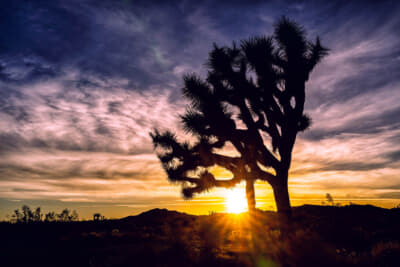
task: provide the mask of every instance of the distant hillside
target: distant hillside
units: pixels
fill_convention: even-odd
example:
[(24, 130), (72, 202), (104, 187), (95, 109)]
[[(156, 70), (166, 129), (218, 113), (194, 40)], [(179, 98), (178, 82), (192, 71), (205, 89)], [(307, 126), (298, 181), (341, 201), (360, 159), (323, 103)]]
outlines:
[(146, 211), (138, 215), (125, 217), (119, 220), (124, 221), (130, 221), (134, 220), (135, 221), (148, 222), (150, 223), (160, 221), (169, 220), (173, 220), (177, 218), (193, 218), (197, 216), (193, 215), (188, 214), (175, 211), (171, 211), (166, 209), (161, 209), (158, 208), (147, 211)]

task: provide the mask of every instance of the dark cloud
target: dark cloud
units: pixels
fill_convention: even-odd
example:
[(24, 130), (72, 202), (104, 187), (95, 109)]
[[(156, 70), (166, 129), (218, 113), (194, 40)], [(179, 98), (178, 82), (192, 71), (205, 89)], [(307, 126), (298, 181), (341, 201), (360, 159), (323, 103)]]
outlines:
[(379, 169), (383, 168), (387, 166), (387, 162), (373, 163), (367, 163), (354, 161), (352, 162), (333, 162), (325, 163), (325, 166), (321, 168), (317, 169), (314, 170), (316, 171), (367, 171)]
[[(139, 88), (164, 82), (171, 76), (171, 71), (176, 63), (173, 59), (176, 54), (191, 41), (191, 25), (186, 21), (187, 14), (178, 9), (176, 5), (165, 4), (156, 8), (140, 2), (96, 1), (11, 1), (2, 6), (0, 29), (3, 33), (0, 39), (2, 55), (2, 77), (11, 80), (24, 80), (28, 82), (37, 77), (52, 75), (67, 68), (73, 68), (87, 74), (99, 76), (103, 78), (110, 77), (127, 78), (130, 82), (130, 87)], [(33, 57), (35, 61), (28, 64), (27, 61)]]
[[(400, 129), (400, 126), (398, 122), (398, 117), (400, 114), (400, 109), (395, 109), (376, 116), (372, 113), (367, 119), (351, 121), (347, 124), (344, 124), (334, 129), (313, 129), (301, 135), (308, 140), (317, 142), (322, 139), (331, 138), (340, 138), (340, 135), (346, 134), (373, 135), (378, 135), (392, 130), (392, 131)], [(400, 137), (400, 133), (393, 137), (394, 139), (397, 135), (398, 140)]]
[(396, 162), (400, 161), (400, 151), (393, 151), (395, 152), (390, 152), (385, 155), (390, 161)]
[(113, 101), (108, 103), (108, 112), (111, 113), (115, 113), (120, 114), (120, 110), (119, 110), (121, 106), (121, 103), (116, 101)]
[[(368, 162), (362, 162), (355, 160), (343, 161), (325, 160), (320, 160), (316, 162), (316, 166), (312, 167), (307, 167), (305, 168), (299, 167), (291, 171), (291, 175), (297, 176), (298, 175), (306, 175), (309, 173), (338, 172), (342, 172), (344, 171), (348, 172), (352, 172), (363, 173), (365, 176), (367, 172), (379, 170), (383, 168), (389, 167), (393, 161)], [(296, 161), (297, 164), (307, 164), (309, 161), (304, 161), (301, 163)]]
[(362, 183), (354, 182), (332, 181), (324, 181), (324, 182), (317, 185), (315, 187), (327, 190), (331, 189), (335, 190), (340, 189), (346, 189), (350, 191), (350, 192), (356, 190), (368, 190), (366, 191), (370, 194), (370, 198), (372, 196), (380, 195), (382, 191), (383, 190), (387, 191), (400, 190), (400, 184), (396, 183), (390, 183), (390, 181), (384, 181), (382, 185), (382, 183), (376, 183), (376, 181), (370, 181)]
[(379, 197), (382, 198), (386, 198), (399, 200), (400, 198), (400, 191), (393, 191), (391, 192), (387, 192), (379, 194)]
[[(6, 162), (0, 164), (0, 179), (3, 181), (25, 180), (28, 175), (32, 180), (45, 180), (64, 181), (68, 179), (96, 179), (111, 180), (128, 179), (140, 181), (149, 180), (151, 181), (155, 176), (160, 174), (161, 169), (155, 157), (152, 161), (138, 162), (134, 160), (113, 159), (112, 157), (108, 157), (106, 166), (102, 165), (104, 161), (99, 162), (95, 160), (85, 159), (67, 160), (69, 159), (50, 159), (45, 162), (40, 162), (35, 164), (31, 164), (14, 162)], [(153, 171), (153, 175), (148, 174)]]
[(35, 192), (43, 192), (43, 190), (37, 189), (21, 188), (12, 188), (11, 190), (14, 192), (28, 193)]
[(18, 134), (16, 133), (1, 133), (0, 136), (0, 141), (1, 139), (0, 146), (0, 153), (3, 153), (13, 151), (17, 151), (29, 144), (28, 143), (25, 139)]

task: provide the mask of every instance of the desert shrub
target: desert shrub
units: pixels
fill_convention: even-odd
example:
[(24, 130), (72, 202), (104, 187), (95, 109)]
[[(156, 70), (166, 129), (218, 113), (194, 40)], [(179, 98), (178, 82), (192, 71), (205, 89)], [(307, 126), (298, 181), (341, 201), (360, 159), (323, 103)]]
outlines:
[(397, 266), (400, 262), (400, 243), (397, 241), (388, 241), (386, 242), (380, 242), (374, 245), (371, 250), (371, 255), (372, 259), (371, 262), (373, 262), (375, 266)]

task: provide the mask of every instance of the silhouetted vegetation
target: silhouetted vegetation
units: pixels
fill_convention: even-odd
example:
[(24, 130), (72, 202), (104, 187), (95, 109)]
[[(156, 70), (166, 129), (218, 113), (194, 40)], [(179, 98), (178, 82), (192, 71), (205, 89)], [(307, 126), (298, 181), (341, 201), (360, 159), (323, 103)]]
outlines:
[[(232, 187), (242, 181), (246, 181), (246, 192), (249, 210), (253, 211), (255, 206), (254, 181), (259, 180), (268, 182), (272, 186), (278, 212), (290, 216), (291, 210), (288, 189), (288, 173), (291, 162), (291, 156), (297, 133), (303, 131), (309, 127), (311, 120), (304, 112), (305, 92), (305, 84), (312, 70), (327, 53), (327, 49), (322, 46), (318, 38), (313, 42), (306, 40), (304, 28), (284, 17), (275, 25), (275, 31), (272, 37), (260, 36), (241, 41), (239, 47), (234, 43), (229, 47), (220, 47), (215, 44), (207, 62), (208, 70), (206, 80), (194, 74), (184, 76), (183, 96), (191, 102), (181, 119), (185, 130), (197, 139), (193, 144), (178, 141), (176, 136), (170, 131), (160, 132), (156, 129), (151, 135), (155, 146), (163, 149), (158, 155), (170, 181), (182, 183), (184, 197), (190, 198), (195, 194), (217, 187)], [(216, 179), (209, 169), (216, 166), (224, 168), (232, 174), (231, 179)], [(230, 146), (236, 150), (238, 156), (229, 156), (218, 152)], [(266, 145), (269, 139), (270, 146)]]
[[(400, 259), (400, 208), (384, 209), (371, 206), (350, 205), (341, 207), (333, 206), (315, 206), (307, 205), (293, 208), (291, 232), (282, 234), (278, 213), (272, 212), (255, 211), (252, 217), (245, 213), (239, 215), (214, 213), (206, 216), (195, 216), (168, 210), (157, 209), (145, 212), (137, 216), (132, 216), (117, 220), (63, 222), (18, 224), (0, 223), (2, 266), (175, 266), (339, 266), (397, 266)], [(250, 231), (256, 231), (258, 235), (252, 235)]]
[(332, 194), (327, 193), (326, 196), (326, 200), (328, 204), (333, 205), (334, 205), (334, 201), (332, 196), (330, 195)]
[(93, 216), (93, 221), (98, 221), (105, 220), (105, 216), (103, 216), (99, 213), (94, 213)]
[(11, 222), (16, 223), (29, 223), (45, 221), (46, 222), (56, 222), (54, 221), (63, 222), (71, 222), (79, 220), (79, 215), (75, 210), (71, 211), (68, 209), (64, 209), (61, 213), (57, 214), (55, 212), (51, 211), (43, 215), (39, 206), (33, 211), (28, 205), (23, 205), (20, 211), (19, 209), (14, 210), (14, 212), (11, 216)]

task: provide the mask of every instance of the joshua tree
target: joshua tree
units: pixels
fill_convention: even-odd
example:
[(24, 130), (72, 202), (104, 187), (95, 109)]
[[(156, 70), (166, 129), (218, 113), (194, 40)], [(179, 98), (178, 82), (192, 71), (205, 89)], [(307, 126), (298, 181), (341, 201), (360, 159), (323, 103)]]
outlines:
[(56, 215), (58, 219), (58, 221), (63, 222), (68, 222), (77, 221), (79, 217), (76, 211), (74, 209), (72, 212), (68, 209), (67, 208), (63, 210), (62, 211), (61, 213)]
[(29, 206), (25, 205), (23, 205), (22, 208), (22, 213), (23, 215), (22, 220), (24, 223), (28, 223), (33, 221), (34, 215), (34, 214), (30, 208)]
[(18, 223), (22, 222), (23, 221), (22, 217), (23, 219), (23, 216), (19, 209), (15, 209), (17, 210), (14, 210), (14, 215), (13, 213), (11, 217), (13, 222)]
[(37, 207), (34, 212), (33, 215), (33, 221), (38, 222), (42, 221), (43, 215), (41, 212), (41, 208), (39, 207)]
[(330, 195), (332, 194), (327, 193), (326, 195), (326, 199), (329, 204), (333, 206), (334, 205), (334, 201), (332, 196)]
[(57, 218), (55, 212), (47, 212), (49, 213), (45, 214), (45, 222), (52, 222), (56, 221)]
[[(161, 132), (155, 130), (151, 134), (155, 147), (163, 148), (158, 155), (170, 181), (182, 183), (184, 197), (189, 198), (198, 193), (217, 187), (232, 187), (242, 181), (246, 181), (246, 194), (250, 211), (255, 208), (254, 182), (259, 180), (268, 182), (272, 186), (278, 213), (291, 215), (291, 208), (288, 190), (288, 174), (291, 162), (291, 156), (297, 133), (303, 131), (309, 127), (311, 120), (304, 112), (305, 94), (305, 84), (313, 68), (327, 53), (327, 49), (321, 46), (318, 36), (315, 42), (306, 41), (305, 32), (298, 24), (283, 17), (275, 26), (274, 36), (270, 37), (260, 36), (241, 41), (240, 47), (233, 43), (232, 47), (219, 47), (215, 45), (209, 55), (207, 76), (205, 80), (194, 74), (186, 75), (184, 79), (183, 96), (190, 100), (190, 104), (181, 119), (185, 130), (193, 134), (195, 141), (180, 143), (171, 131)], [(208, 169), (216, 165), (231, 171), (232, 175), (230, 179), (216, 179)], [(232, 147), (238, 152), (236, 156), (227, 156), (233, 154), (217, 152)]]
[(102, 217), (100, 213), (94, 213), (93, 216), (93, 221), (97, 221), (101, 220)]

